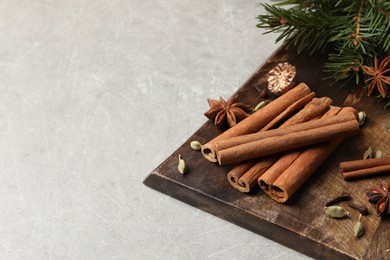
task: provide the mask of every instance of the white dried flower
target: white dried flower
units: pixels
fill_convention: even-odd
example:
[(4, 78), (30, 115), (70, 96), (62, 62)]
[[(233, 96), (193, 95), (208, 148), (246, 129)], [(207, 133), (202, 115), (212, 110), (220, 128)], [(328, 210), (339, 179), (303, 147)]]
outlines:
[(274, 94), (279, 96), (285, 93), (293, 87), (295, 83), (294, 81), (296, 73), (296, 68), (292, 65), (287, 62), (283, 63), (281, 63), (276, 66), (271, 70), (269, 71), (267, 81), (268, 79), (268, 89)]

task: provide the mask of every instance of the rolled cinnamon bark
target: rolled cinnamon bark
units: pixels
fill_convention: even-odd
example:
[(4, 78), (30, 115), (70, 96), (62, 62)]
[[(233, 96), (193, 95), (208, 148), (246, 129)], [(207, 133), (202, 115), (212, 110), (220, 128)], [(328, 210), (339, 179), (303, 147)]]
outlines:
[(390, 157), (385, 157), (383, 158), (375, 158), (363, 160), (348, 161), (340, 163), (340, 167), (342, 175), (344, 180), (350, 180), (376, 176), (388, 173), (390, 173)]
[(247, 193), (248, 192), (256, 185), (259, 175), (263, 173), (279, 158), (275, 156), (269, 156), (256, 163), (240, 177), (236, 186), (237, 189), (241, 192)]
[[(272, 188), (272, 185), (281, 174), (295, 161), (297, 157), (301, 154), (302, 150), (298, 150), (300, 151), (291, 152), (284, 155), (274, 164), (261, 176), (258, 179), (258, 183), (261, 189), (262, 189), (267, 192)], [(324, 114), (322, 118), (330, 118), (336, 115), (341, 111), (341, 107), (333, 107), (325, 114)]]
[(264, 131), (268, 130), (272, 128), (282, 120), (293, 113), (301, 108), (307, 104), (316, 96), (314, 92), (312, 92), (294, 103), (285, 110), (280, 114), (277, 116), (270, 122), (264, 127), (259, 131)]
[[(233, 168), (227, 175), (229, 182), (232, 186), (242, 192), (250, 192), (251, 190), (256, 184), (260, 176), (262, 176), (265, 171), (278, 160), (279, 156), (278, 155), (274, 155), (266, 158), (261, 158), (259, 161), (255, 160), (251, 160), (250, 162), (258, 161), (252, 164), (252, 167), (248, 169), (241, 167), (242, 164), (248, 165), (248, 161), (246, 161)], [(287, 126), (309, 121), (322, 115), (329, 107), (333, 101), (327, 97), (323, 97), (321, 98), (313, 98), (304, 108), (294, 115), (280, 126), (279, 128), (287, 127)]]
[[(217, 162), (215, 150), (215, 143), (221, 140), (228, 138), (257, 132), (285, 110), (289, 108), (294, 103), (309, 95), (312, 96), (312, 92), (306, 84), (301, 83), (295, 87), (284, 94), (260, 110), (243, 120), (239, 123), (233, 127), (227, 130), (210, 141), (206, 144), (202, 146), (202, 153), (204, 157), (208, 160), (212, 162)], [(295, 105), (296, 109), (300, 109), (301, 107), (296, 106)], [(306, 104), (300, 104), (303, 106)], [(310, 100), (306, 101), (309, 102)]]
[[(344, 138), (340, 137), (328, 142), (314, 146), (301, 152), (298, 157), (294, 160), (272, 184), (265, 192), (276, 201), (282, 203), (286, 202), (303, 184), (315, 171), (335, 149), (340, 144)], [(340, 114), (352, 112), (356, 114), (356, 110), (349, 108), (344, 108), (338, 113)]]
[(237, 188), (239, 187), (238, 182), (239, 182), (239, 178), (246, 172), (256, 163), (255, 160), (251, 160), (240, 163), (231, 170), (228, 172), (227, 177), (227, 178), (229, 182), (233, 187)]
[(344, 172), (346, 172), (358, 170), (379, 166), (390, 165), (390, 157), (384, 157), (382, 158), (376, 158), (361, 160), (357, 160), (341, 162), (339, 163), (340, 169)]
[(246, 135), (238, 136), (226, 139), (215, 143), (215, 147), (216, 153), (223, 150), (258, 141), (272, 137), (276, 137), (285, 135), (290, 133), (310, 130), (326, 126), (333, 125), (353, 120), (356, 121), (356, 116), (352, 113), (348, 113), (338, 116), (330, 117), (325, 119), (321, 118), (302, 123), (291, 125), (285, 127), (274, 129), (268, 131), (255, 133)]
[(333, 100), (328, 97), (323, 97), (319, 98), (313, 98), (313, 100), (308, 103), (305, 107), (283, 123), (279, 128), (281, 128), (309, 121), (321, 116), (326, 112), (330, 110), (330, 106), (333, 102)]
[(296, 191), (325, 160), (339, 144), (343, 138), (338, 138), (337, 141), (329, 142), (314, 147), (306, 150), (302, 152), (299, 156), (283, 173), (280, 177), (276, 179), (272, 186), (272, 191), (267, 193), (269, 195), (278, 202), (283, 203), (287, 201)]
[(297, 157), (301, 154), (302, 150), (298, 150), (300, 151), (296, 151), (288, 153), (284, 155), (271, 166), (263, 175), (258, 178), (258, 183), (261, 189), (262, 189), (266, 192), (269, 192), (272, 187), (272, 185), (281, 174), (295, 161)]
[[(358, 120), (354, 119), (328, 125), (323, 123), (335, 118), (344, 118), (336, 116), (328, 119), (320, 119), (281, 129), (271, 130), (263, 133), (267, 133), (272, 137), (263, 138), (259, 140), (246, 143), (218, 151), (217, 154), (218, 161), (220, 165), (235, 163), (264, 156), (278, 153), (311, 145), (332, 140), (333, 139), (357, 134), (359, 130)], [(301, 130), (296, 130), (297, 126), (301, 125), (312, 125), (312, 128)], [(294, 128), (294, 131), (286, 132), (281, 135), (273, 135), (269, 132), (283, 132), (280, 130), (289, 130)]]

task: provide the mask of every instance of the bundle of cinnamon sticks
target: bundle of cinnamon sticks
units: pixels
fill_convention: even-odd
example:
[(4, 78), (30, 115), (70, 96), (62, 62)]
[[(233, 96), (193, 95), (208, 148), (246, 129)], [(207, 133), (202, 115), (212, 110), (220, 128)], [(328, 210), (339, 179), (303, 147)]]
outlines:
[(297, 86), (263, 108), (245, 119), (233, 127), (229, 129), (210, 141), (206, 144), (202, 146), (202, 153), (206, 159), (212, 162), (217, 162), (215, 150), (216, 149), (215, 145), (218, 141), (237, 136), (240, 136), (253, 133), (260, 131), (264, 131), (273, 127), (279, 122), (298, 110), (308, 103), (311, 100), (315, 97), (315, 93), (311, 91), (307, 85), (302, 83)]
[(340, 143), (345, 137), (357, 134), (359, 130), (356, 110), (350, 107), (346, 108), (334, 107), (330, 108), (332, 100), (327, 97), (317, 98), (315, 93), (305, 84), (301, 83), (263, 108), (220, 135), (210, 141), (202, 147), (202, 153), (207, 160), (221, 164), (237, 164), (226, 176), (230, 184), (242, 192), (248, 192), (257, 184), (272, 198), (279, 202), (285, 202), (308, 178)]
[(351, 180), (369, 177), (375, 176), (387, 173), (390, 173), (390, 157), (386, 157), (382, 158), (377, 158), (357, 160), (351, 161), (341, 162), (340, 165), (341, 172), (344, 180)]

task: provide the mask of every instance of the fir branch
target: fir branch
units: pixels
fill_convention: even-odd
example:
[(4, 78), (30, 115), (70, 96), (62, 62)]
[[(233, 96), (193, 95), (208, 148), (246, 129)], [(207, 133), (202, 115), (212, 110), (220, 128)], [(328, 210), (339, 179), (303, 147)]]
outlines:
[(325, 64), (324, 68), (324, 72), (331, 74), (331, 77), (337, 81), (342, 83), (342, 87), (353, 81), (358, 84), (360, 77), (359, 73), (361, 65), (363, 61), (363, 57), (355, 52), (354, 48), (346, 48), (340, 45), (337, 45), (332, 52), (331, 51), (328, 57), (329, 61)]
[[(336, 81), (342, 82), (342, 86), (352, 81), (358, 84), (362, 76), (361, 66), (370, 66), (374, 57), (386, 57), (390, 55), (390, 0), (357, 0), (353, 1), (339, 0), (272, 0), (277, 4), (271, 5), (263, 5), (266, 11), (266, 15), (259, 15), (257, 27), (267, 29), (266, 33), (274, 32), (279, 33), (276, 41), (288, 41), (288, 45), (294, 45), (299, 53), (305, 51), (311, 54), (317, 51), (328, 50), (328, 60), (323, 70), (330, 75)], [(390, 94), (382, 100), (390, 109)]]
[[(332, 74), (336, 80), (344, 80), (353, 77), (359, 82), (359, 72), (361, 64), (366, 64), (375, 56), (381, 53), (387, 53), (390, 49), (390, 23), (389, 19), (390, 5), (389, 1), (385, 0), (362, 0), (356, 1), (334, 0), (275, 0), (276, 5), (263, 5), (266, 10), (267, 14), (258, 16), (259, 22), (258, 27), (268, 29), (267, 33), (272, 32), (280, 33), (276, 41), (289, 40), (289, 44), (295, 46), (299, 52), (306, 51), (311, 54), (318, 50), (323, 50), (330, 46), (329, 61), (326, 66), (326, 70)], [(283, 9), (288, 4), (290, 8)]]
[(259, 23), (257, 25), (258, 28), (264, 28), (269, 30), (265, 33), (277, 32), (281, 34), (276, 38), (276, 42), (284, 40), (290, 40), (297, 47), (298, 53), (305, 49), (309, 49), (311, 53), (319, 49), (324, 49), (329, 43), (325, 40), (331, 37), (329, 29), (330, 23), (330, 19), (324, 19), (320, 16), (315, 15), (315, 9), (314, 8), (309, 12), (300, 8), (283, 9), (277, 5), (273, 6), (266, 4), (262, 4), (268, 14), (258, 16)]
[(373, 3), (370, 1), (371, 4), (375, 10), (385, 17), (390, 21), (390, 14), (384, 10), (379, 6), (377, 4)]
[(365, 4), (365, 0), (360, 0), (360, 3), (358, 13), (356, 17), (356, 26), (355, 35), (351, 35), (355, 38), (354, 41), (354, 45), (356, 46), (358, 45), (360, 40), (361, 40), (360, 31), (360, 23), (362, 15), (363, 7)]

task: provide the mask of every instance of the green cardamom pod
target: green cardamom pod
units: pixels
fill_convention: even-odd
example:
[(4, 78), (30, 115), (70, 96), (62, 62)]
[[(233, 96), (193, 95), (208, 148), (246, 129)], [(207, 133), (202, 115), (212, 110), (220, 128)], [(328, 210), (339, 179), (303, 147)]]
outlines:
[(190, 144), (190, 145), (192, 149), (198, 151), (199, 149), (200, 151), (202, 146), (201, 143), (198, 141), (192, 141)]
[(363, 226), (360, 220), (362, 215), (360, 213), (359, 218), (355, 225), (354, 226), (354, 236), (356, 237), (360, 237), (363, 233)]
[(363, 111), (362, 111), (358, 112), (359, 127), (360, 126), (361, 126), (365, 123), (366, 117), (366, 113)]
[(259, 110), (264, 107), (267, 103), (266, 101), (261, 101), (253, 110), (253, 112), (255, 112)]
[(371, 159), (372, 157), (372, 148), (370, 147), (364, 152), (363, 157), (364, 160), (368, 159)]
[(188, 169), (186, 164), (184, 160), (181, 156), (180, 154), (179, 156), (178, 170), (181, 174), (185, 174), (186, 173)]
[(375, 157), (376, 158), (383, 158), (384, 156), (383, 152), (379, 150), (377, 152), (376, 150)]
[(341, 218), (346, 217), (350, 215), (350, 213), (340, 206), (330, 206), (328, 207), (324, 207), (324, 210), (326, 214), (330, 217), (335, 218)]

